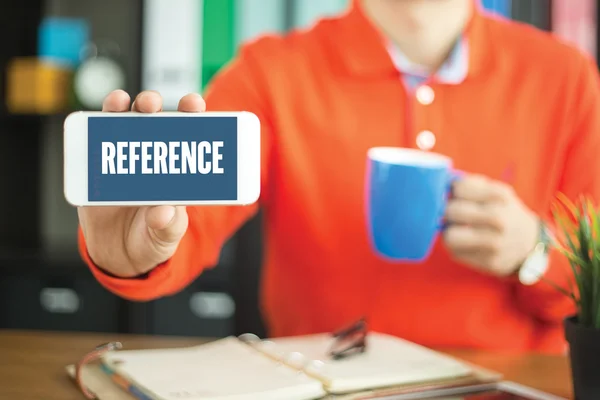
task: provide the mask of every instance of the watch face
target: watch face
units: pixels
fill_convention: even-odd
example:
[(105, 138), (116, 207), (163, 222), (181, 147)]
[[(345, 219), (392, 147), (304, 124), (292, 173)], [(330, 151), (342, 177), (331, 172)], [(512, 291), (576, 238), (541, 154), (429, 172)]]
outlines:
[(519, 279), (522, 284), (527, 285), (532, 285), (540, 281), (545, 274), (547, 270), (548, 266), (548, 254), (543, 251), (535, 251), (525, 262), (519, 271)]
[(77, 71), (74, 80), (74, 90), (80, 102), (86, 107), (92, 109), (101, 109), (105, 97), (114, 90), (124, 88), (125, 80), (124, 70), (112, 59), (104, 57), (98, 57), (87, 60), (83, 63)]

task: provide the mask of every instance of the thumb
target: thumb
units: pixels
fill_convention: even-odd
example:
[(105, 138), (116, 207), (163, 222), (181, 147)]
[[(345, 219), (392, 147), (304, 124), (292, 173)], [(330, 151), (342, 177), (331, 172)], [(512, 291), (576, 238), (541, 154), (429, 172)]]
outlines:
[(164, 245), (176, 244), (183, 236), (187, 230), (188, 222), (188, 216), (185, 206), (157, 206), (148, 208), (145, 215), (145, 220), (149, 230), (153, 239)]

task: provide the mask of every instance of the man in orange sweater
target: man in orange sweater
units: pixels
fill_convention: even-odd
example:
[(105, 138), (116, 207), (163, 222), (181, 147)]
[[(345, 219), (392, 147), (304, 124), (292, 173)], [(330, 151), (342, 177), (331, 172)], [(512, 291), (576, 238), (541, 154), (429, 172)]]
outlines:
[[(565, 286), (568, 262), (552, 249), (539, 253), (532, 250), (546, 241), (541, 220), (549, 216), (551, 204), (559, 191), (573, 199), (584, 193), (600, 200), (600, 89), (596, 65), (576, 50), (531, 27), (486, 16), (474, 0), (355, 0), (346, 14), (322, 21), (307, 31), (265, 37), (243, 47), (237, 58), (214, 78), (204, 100), (194, 93), (182, 98), (178, 109), (185, 112), (248, 110), (256, 114), (262, 122), (262, 189), (260, 203), (265, 212), (266, 249), (261, 301), (270, 336), (332, 331), (365, 315), (371, 329), (390, 333), (428, 346), (559, 352), (564, 349), (561, 320), (574, 310), (569, 300), (545, 281), (526, 282), (519, 279), (520, 270), (533, 263), (544, 272), (544, 278)], [(259, 204), (248, 206), (105, 208), (79, 208), (81, 252), (97, 279), (108, 289), (127, 299), (148, 300), (178, 292), (217, 261), (222, 244), (259, 208)], [(450, 224), (427, 261), (417, 265), (392, 264), (376, 256), (369, 242), (363, 208), (364, 172), (367, 149), (376, 145), (418, 148), (448, 155), (467, 175), (457, 183), (446, 216)], [(131, 109), (145, 113), (161, 111), (161, 97), (152, 91), (137, 95)], [(130, 96), (119, 90), (106, 98), (104, 111), (121, 112), (130, 109)]]

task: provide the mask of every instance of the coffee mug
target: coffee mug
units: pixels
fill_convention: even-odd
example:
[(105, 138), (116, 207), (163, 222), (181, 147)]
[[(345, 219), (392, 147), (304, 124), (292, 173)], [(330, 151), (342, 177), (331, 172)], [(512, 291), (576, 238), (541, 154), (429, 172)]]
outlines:
[(402, 261), (417, 262), (422, 261), (429, 256), (435, 241), (443, 226), (443, 217), (446, 208), (452, 182), (459, 177), (460, 173), (454, 170), (452, 160), (444, 155), (413, 149), (390, 147), (375, 147), (368, 150), (365, 192), (368, 229), (372, 245), (378, 254), (384, 258), (394, 261)]

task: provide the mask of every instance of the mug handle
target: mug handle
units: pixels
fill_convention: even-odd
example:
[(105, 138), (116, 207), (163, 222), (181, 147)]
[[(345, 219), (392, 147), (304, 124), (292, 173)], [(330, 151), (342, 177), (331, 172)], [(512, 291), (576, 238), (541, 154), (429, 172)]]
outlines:
[[(466, 173), (465, 171), (455, 169), (450, 170), (450, 175), (447, 190), (447, 194), (448, 198), (452, 197), (452, 189), (453, 185), (456, 181), (461, 179)], [(438, 228), (440, 232), (444, 231), (448, 225), (444, 219), (443, 215), (445, 211), (445, 206), (440, 217), (442, 221), (441, 222)]]
[(465, 175), (466, 175), (466, 172), (457, 169), (454, 169), (450, 170), (450, 176), (448, 186), (448, 195), (451, 196), (452, 192), (452, 187), (455, 182), (459, 180)]

